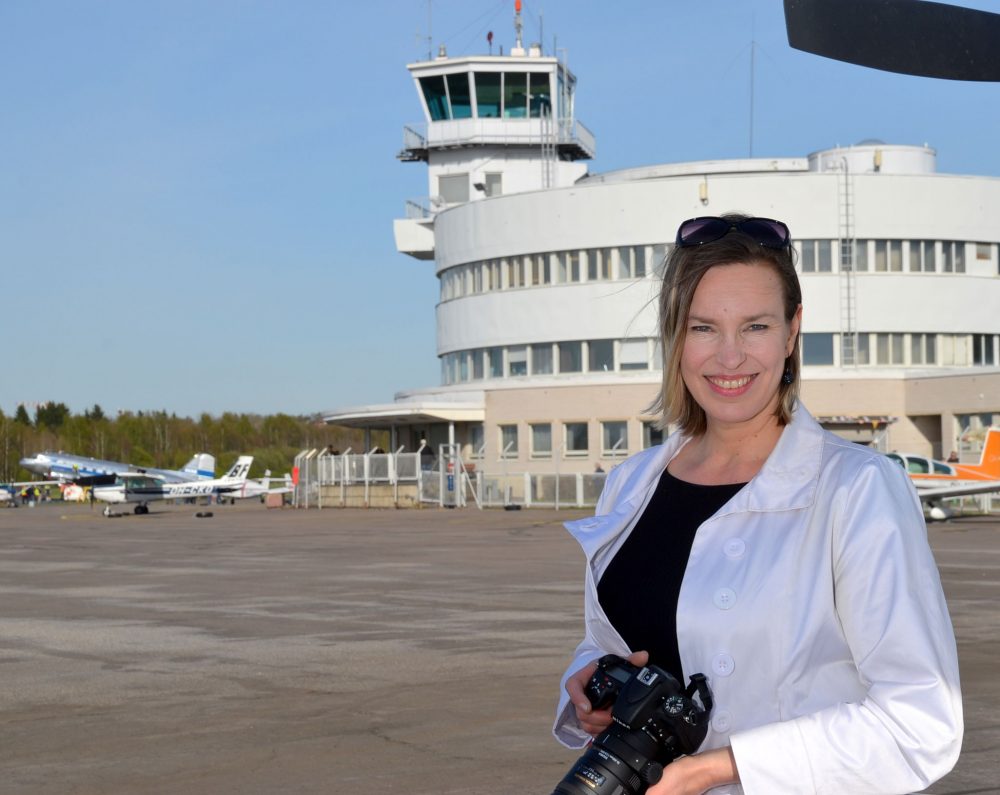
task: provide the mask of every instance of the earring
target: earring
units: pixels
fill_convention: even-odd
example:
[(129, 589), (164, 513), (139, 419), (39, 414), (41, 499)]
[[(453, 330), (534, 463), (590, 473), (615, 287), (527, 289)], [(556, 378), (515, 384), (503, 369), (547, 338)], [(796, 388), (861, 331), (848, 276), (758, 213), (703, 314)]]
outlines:
[(786, 385), (792, 384), (794, 379), (790, 369), (787, 365), (782, 377), (782, 383)]

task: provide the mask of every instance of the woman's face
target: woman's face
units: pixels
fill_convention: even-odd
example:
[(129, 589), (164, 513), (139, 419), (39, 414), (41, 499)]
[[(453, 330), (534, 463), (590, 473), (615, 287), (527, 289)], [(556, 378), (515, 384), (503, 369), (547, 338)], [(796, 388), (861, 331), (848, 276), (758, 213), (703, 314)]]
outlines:
[(714, 266), (704, 274), (694, 294), (689, 313), (681, 360), (681, 374), (687, 389), (705, 412), (709, 428), (737, 426), (773, 416), (778, 402), (778, 393), (786, 359), (792, 352), (800, 324), (801, 305), (790, 323), (785, 320), (782, 287), (778, 275), (769, 264), (759, 263)]

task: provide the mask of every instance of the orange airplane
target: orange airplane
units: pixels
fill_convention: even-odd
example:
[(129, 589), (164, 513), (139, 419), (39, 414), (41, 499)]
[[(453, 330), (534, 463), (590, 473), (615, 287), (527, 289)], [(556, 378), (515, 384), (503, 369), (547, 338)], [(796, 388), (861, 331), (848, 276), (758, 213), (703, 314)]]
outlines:
[(938, 501), (956, 497), (1000, 491), (1000, 427), (993, 427), (988, 430), (979, 463), (975, 465), (944, 462), (913, 454), (889, 453), (889, 457), (905, 469), (916, 486), (920, 499), (929, 505), (931, 518), (938, 519), (948, 518), (949, 514)]

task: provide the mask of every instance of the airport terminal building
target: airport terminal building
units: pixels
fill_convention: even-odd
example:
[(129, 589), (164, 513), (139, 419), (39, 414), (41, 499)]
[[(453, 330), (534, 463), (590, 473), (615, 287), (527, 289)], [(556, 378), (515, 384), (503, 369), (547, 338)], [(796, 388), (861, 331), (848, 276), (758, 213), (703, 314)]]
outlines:
[(1000, 178), (937, 173), (933, 148), (868, 141), (799, 156), (658, 164), (603, 174), (588, 174), (585, 162), (596, 154), (595, 137), (575, 116), (576, 79), (558, 59), (519, 45), (503, 56), (439, 57), (409, 65), (425, 121), (405, 128), (400, 160), (427, 164), (428, 198), (406, 201), (406, 217), (394, 222), (397, 248), (433, 270), (441, 289), (436, 311), (440, 385), (401, 391), (392, 402), (328, 411), (327, 422), (391, 431), (393, 449), (455, 443), (464, 459), (488, 470), (590, 472), (662, 440), (648, 411), (661, 379), (656, 313), (659, 272), (681, 220), (736, 211), (785, 220), (792, 232), (804, 292), (802, 400), (827, 428), (859, 442), (944, 458), (953, 450), (975, 459), (980, 431), (1000, 417)]

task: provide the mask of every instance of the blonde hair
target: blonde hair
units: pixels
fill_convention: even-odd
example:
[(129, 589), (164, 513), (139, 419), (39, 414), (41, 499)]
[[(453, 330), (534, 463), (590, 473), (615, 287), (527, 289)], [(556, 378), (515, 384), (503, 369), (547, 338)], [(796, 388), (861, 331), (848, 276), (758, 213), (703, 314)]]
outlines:
[[(660, 391), (648, 411), (658, 417), (657, 426), (665, 431), (669, 425), (676, 425), (685, 435), (701, 435), (707, 428), (707, 419), (704, 411), (688, 390), (681, 375), (681, 359), (687, 331), (687, 320), (695, 292), (704, 274), (713, 266), (735, 264), (766, 264), (774, 269), (782, 286), (785, 322), (791, 323), (801, 303), (801, 291), (794, 264), (794, 249), (790, 246), (778, 249), (763, 246), (745, 234), (735, 229), (719, 240), (696, 246), (674, 246), (666, 259), (658, 304), (663, 377)], [(791, 354), (786, 359), (785, 376), (779, 384), (779, 399), (775, 415), (780, 425), (788, 424), (799, 393), (800, 371), (800, 335), (796, 334)], [(721, 217), (735, 224), (752, 217), (742, 214), (728, 214)]]

